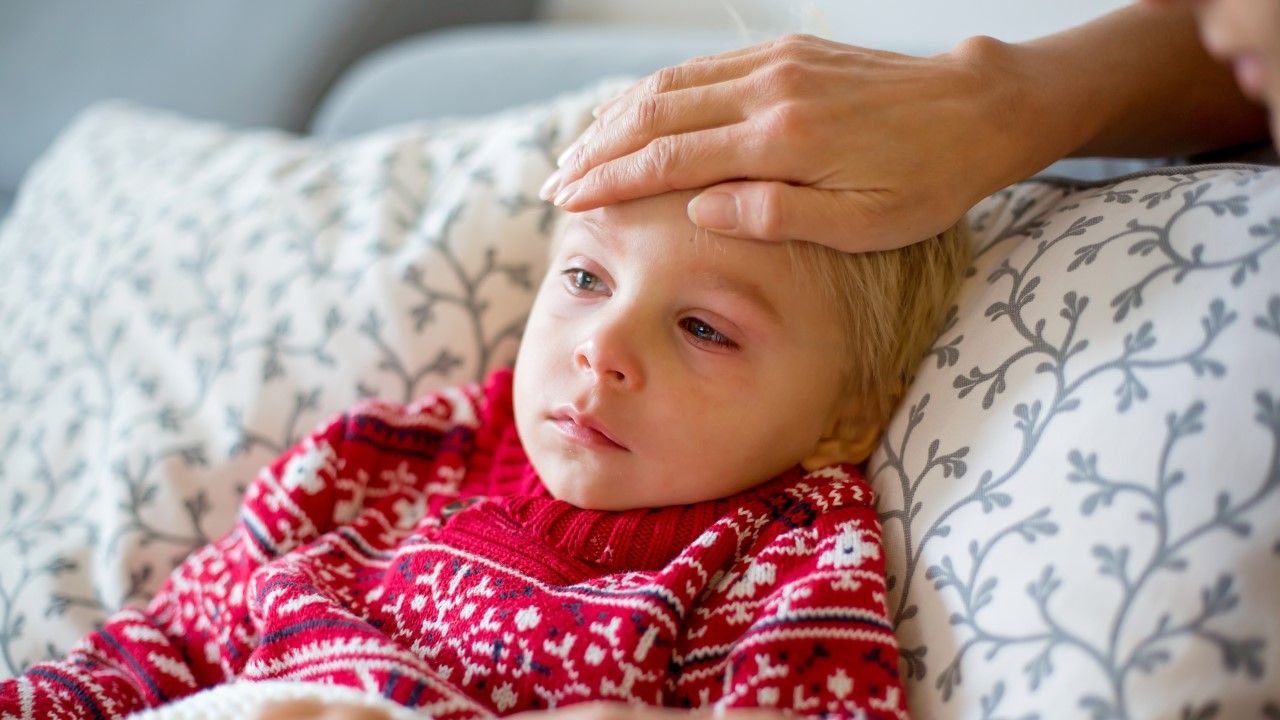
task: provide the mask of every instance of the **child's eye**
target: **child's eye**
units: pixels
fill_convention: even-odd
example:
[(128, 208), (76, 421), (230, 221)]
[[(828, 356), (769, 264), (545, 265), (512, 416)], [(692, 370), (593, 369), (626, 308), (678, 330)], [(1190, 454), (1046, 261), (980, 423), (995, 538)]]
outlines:
[(600, 278), (592, 273), (581, 268), (571, 268), (560, 273), (565, 277), (566, 289), (574, 295), (581, 295), (602, 293), (607, 294), (608, 289)]
[(710, 345), (725, 349), (735, 349), (739, 346), (732, 340), (718, 331), (713, 327), (695, 317), (690, 317), (680, 321), (679, 325), (698, 344)]

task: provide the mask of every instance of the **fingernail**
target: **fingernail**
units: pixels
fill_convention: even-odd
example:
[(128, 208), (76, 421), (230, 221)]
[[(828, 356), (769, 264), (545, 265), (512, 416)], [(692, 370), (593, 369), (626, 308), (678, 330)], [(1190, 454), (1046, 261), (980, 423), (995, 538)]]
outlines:
[(730, 194), (721, 192), (706, 192), (694, 198), (688, 205), (687, 210), (690, 220), (698, 226), (713, 230), (735, 230), (738, 225), (738, 210), (736, 197)]
[(592, 117), (598, 119), (601, 111), (604, 106), (604, 103), (601, 103), (592, 108), (591, 113)]
[(558, 157), (556, 161), (557, 167), (561, 167), (572, 155), (582, 143), (582, 136), (581, 136), (568, 146)]
[(560, 181), (561, 177), (561, 173), (558, 169), (550, 175), (540, 188), (538, 194), (541, 200), (549, 200)]
[(562, 207), (577, 194), (580, 188), (578, 181), (574, 181), (560, 190), (553, 201), (556, 206)]

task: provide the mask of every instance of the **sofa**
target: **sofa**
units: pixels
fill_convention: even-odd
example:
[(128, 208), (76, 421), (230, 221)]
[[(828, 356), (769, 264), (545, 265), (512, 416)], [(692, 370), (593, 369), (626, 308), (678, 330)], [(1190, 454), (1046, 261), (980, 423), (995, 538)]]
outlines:
[[(733, 34), (490, 26), (412, 38), (361, 59), (319, 100), (301, 135), (185, 116), (133, 103), (98, 104), (77, 116), (27, 172), (0, 234), (0, 677), (60, 653), (116, 607), (145, 602), (177, 560), (229, 527), (239, 495), (259, 466), (351, 401), (370, 394), (406, 402), (435, 387), (476, 379), (513, 359), (556, 211), (535, 196), (558, 154), (588, 122), (591, 106), (662, 63), (735, 46)], [(918, 717), (998, 718), (1280, 717), (1280, 285), (1280, 172), (1261, 164), (1227, 163), (1149, 167), (1105, 160), (1064, 165), (995, 193), (970, 211), (975, 258), (946, 323), (866, 469), (877, 492), (891, 584), (886, 616), (897, 628), (910, 704)]]

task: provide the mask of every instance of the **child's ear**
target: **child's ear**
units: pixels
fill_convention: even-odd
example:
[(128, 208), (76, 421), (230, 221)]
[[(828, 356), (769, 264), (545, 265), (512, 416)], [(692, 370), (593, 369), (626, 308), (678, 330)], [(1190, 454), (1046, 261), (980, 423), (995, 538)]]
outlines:
[(811, 454), (802, 460), (801, 464), (807, 472), (829, 465), (840, 463), (858, 464), (867, 459), (873, 450), (880, 437), (881, 428), (880, 423), (864, 418), (847, 415), (834, 420)]

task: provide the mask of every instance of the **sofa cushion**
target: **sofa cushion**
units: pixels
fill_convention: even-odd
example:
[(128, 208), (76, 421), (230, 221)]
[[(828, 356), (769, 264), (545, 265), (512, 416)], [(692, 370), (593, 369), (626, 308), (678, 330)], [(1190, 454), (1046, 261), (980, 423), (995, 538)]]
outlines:
[(301, 132), (326, 90), (349, 65), (375, 48), (425, 31), (465, 23), (527, 21), (534, 15), (534, 0), (488, 0), (482, 3), (397, 2), (358, 0), (280, 0), (264, 3), (247, 0), (223, 0), (213, 3), (153, 3), (143, 0), (101, 3), (90, 0), (65, 0), (49, 3), (0, 3), (0, 166), (0, 190), (12, 192), (31, 163), (53, 140), (58, 131), (92, 103), (113, 97), (240, 126), (268, 126)]
[(494, 24), (443, 30), (404, 40), (369, 55), (342, 75), (317, 108), (308, 130), (323, 138), (350, 137), (390, 125), (420, 119), (483, 115), (570, 91), (610, 75), (641, 76), (696, 55), (727, 51), (744, 44), (733, 31), (615, 28), (596, 25)]

